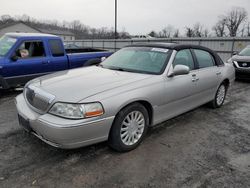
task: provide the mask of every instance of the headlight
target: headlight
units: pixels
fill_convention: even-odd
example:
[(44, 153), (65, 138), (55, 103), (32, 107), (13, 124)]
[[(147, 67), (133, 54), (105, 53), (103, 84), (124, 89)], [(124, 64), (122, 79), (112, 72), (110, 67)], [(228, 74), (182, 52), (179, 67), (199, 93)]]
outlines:
[(66, 118), (75, 119), (81, 119), (86, 118), (99, 116), (105, 113), (101, 104), (97, 102), (94, 103), (82, 104), (58, 103), (55, 103), (49, 111), (49, 113), (62, 117)]

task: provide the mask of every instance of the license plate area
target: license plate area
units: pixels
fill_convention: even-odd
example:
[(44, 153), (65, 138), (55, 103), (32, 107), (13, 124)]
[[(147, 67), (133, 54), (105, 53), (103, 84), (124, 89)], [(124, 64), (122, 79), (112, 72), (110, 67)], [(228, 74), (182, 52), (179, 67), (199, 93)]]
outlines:
[(31, 132), (32, 130), (30, 126), (30, 125), (29, 121), (24, 118), (20, 115), (18, 113), (18, 117), (19, 123), (26, 131)]

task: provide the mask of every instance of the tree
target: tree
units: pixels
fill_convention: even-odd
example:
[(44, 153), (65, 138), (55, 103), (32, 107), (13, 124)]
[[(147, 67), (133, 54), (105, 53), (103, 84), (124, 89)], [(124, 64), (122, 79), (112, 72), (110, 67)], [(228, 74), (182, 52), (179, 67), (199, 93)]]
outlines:
[(226, 22), (225, 24), (229, 32), (229, 36), (233, 37), (237, 36), (238, 31), (241, 24), (245, 22), (247, 19), (247, 13), (245, 9), (240, 7), (234, 7), (231, 11), (227, 13), (226, 18)]
[(14, 22), (14, 18), (13, 18), (9, 15), (2, 15), (0, 19), (1, 19), (1, 23), (3, 24), (10, 23)]
[(247, 36), (250, 37), (250, 22), (248, 22), (247, 29)]
[(193, 32), (195, 37), (203, 37), (203, 27), (200, 23), (196, 23), (193, 28)]
[(226, 25), (226, 20), (225, 16), (220, 16), (219, 20), (213, 28), (213, 30), (214, 30), (217, 37), (222, 37), (226, 36), (226, 31), (225, 33)]
[(157, 35), (155, 31), (151, 31), (148, 35), (152, 37), (157, 37)]
[(173, 26), (171, 25), (166, 26), (168, 27), (163, 28), (161, 32), (163, 37), (165, 38), (169, 38), (172, 37), (174, 30), (175, 30)]
[(179, 29), (176, 29), (173, 35), (174, 38), (178, 38), (179, 36)]
[(185, 34), (187, 37), (194, 37), (194, 32), (192, 28), (188, 27), (184, 28), (186, 29)]

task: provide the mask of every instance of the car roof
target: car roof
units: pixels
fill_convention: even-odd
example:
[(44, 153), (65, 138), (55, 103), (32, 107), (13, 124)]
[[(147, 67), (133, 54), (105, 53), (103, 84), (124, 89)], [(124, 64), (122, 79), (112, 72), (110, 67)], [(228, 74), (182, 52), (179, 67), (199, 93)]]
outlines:
[(4, 35), (11, 37), (17, 38), (26, 37), (24, 38), (28, 37), (26, 38), (31, 37), (44, 37), (42, 38), (46, 37), (51, 38), (56, 38), (54, 37), (58, 38), (58, 36), (50, 34), (38, 33), (7, 33)]
[(164, 48), (176, 50), (178, 51), (182, 49), (192, 48), (193, 49), (198, 49), (205, 50), (210, 52), (214, 52), (210, 49), (202, 46), (190, 44), (186, 44), (170, 43), (136, 43), (131, 45), (125, 46), (128, 47), (153, 47)]

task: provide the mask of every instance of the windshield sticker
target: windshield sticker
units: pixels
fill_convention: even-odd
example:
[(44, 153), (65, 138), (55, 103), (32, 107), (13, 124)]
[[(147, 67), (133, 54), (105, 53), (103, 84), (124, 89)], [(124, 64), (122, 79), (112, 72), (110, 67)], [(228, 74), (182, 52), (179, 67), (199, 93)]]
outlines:
[(170, 50), (162, 48), (161, 48), (152, 48), (151, 51), (159, 52), (166, 53)]

